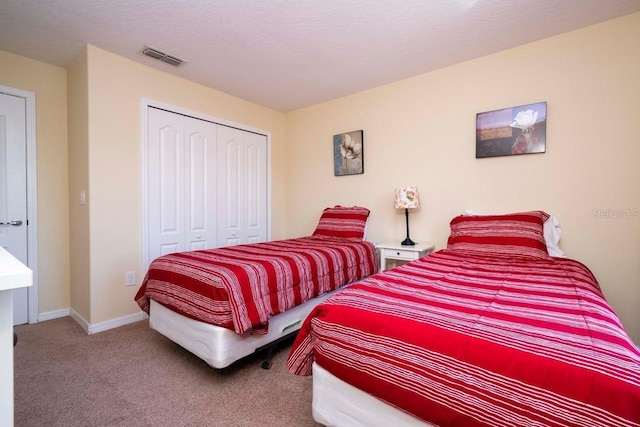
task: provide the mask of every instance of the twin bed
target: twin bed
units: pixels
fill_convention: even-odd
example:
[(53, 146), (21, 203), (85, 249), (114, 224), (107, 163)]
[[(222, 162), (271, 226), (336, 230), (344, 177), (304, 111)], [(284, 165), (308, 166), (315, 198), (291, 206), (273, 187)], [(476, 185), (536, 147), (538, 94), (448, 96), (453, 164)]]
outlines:
[(376, 272), (377, 266), (374, 245), (364, 239), (369, 210), (365, 208), (336, 206), (324, 210), (314, 233), (307, 237), (205, 250), (167, 254), (153, 260), (135, 298), (140, 308), (148, 313), (151, 327), (204, 360), (212, 367), (223, 368), (250, 354), (264, 350), (268, 356), (262, 367), (269, 368), (269, 351), (276, 342), (296, 332), (312, 308), (344, 285), (361, 279)]
[[(288, 369), (296, 375), (313, 375), (313, 415), (317, 422), (333, 426), (443, 425), (448, 426), (578, 425), (617, 426), (640, 426), (640, 354), (606, 301), (591, 271), (577, 261), (557, 256), (544, 237), (549, 215), (539, 211), (502, 215), (463, 215), (453, 219), (447, 248), (407, 264), (377, 274), (374, 245), (363, 240), (367, 209), (337, 207), (325, 210), (315, 233), (305, 238), (162, 256), (153, 263), (136, 298), (142, 309), (150, 310), (150, 325), (219, 369), (291, 332), (299, 330), (287, 362)], [(243, 282), (238, 276), (262, 278)]]
[(350, 286), (316, 307), (306, 320), (295, 341), (287, 363), (289, 370), (297, 375), (313, 375), (313, 415), (323, 425), (342, 426), (436, 425), (443, 426), (640, 426), (640, 352), (628, 337), (588, 268), (575, 260), (549, 256), (543, 236), (543, 225), (549, 216), (542, 212), (527, 212), (518, 214), (495, 216), (461, 216), (453, 219), (447, 248), (402, 266), (375, 275)]

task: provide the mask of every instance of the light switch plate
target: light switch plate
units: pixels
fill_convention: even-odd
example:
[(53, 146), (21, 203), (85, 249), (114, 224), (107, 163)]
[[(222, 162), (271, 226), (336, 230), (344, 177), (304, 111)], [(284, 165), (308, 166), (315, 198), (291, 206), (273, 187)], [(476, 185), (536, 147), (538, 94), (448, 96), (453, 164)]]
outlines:
[(134, 286), (136, 283), (136, 272), (134, 271), (128, 271), (130, 272), (126, 272), (125, 281), (125, 285), (128, 286)]

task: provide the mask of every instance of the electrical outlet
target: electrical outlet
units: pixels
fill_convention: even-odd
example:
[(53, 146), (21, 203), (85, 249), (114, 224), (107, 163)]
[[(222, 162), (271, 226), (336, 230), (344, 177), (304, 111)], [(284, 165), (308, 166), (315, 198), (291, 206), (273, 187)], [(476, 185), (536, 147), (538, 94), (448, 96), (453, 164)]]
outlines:
[(130, 272), (126, 272), (125, 281), (125, 285), (128, 286), (132, 286), (136, 285), (136, 272), (134, 271), (128, 271)]

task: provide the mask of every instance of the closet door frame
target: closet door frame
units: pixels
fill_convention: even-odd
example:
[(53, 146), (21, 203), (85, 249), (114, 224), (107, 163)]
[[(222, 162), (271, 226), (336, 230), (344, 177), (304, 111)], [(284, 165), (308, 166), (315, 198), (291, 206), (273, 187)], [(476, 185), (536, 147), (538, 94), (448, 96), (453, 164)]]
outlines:
[(141, 178), (142, 210), (141, 222), (142, 240), (142, 271), (146, 272), (151, 261), (149, 251), (149, 238), (148, 217), (149, 213), (148, 176), (149, 172), (148, 167), (148, 114), (149, 108), (157, 108), (170, 112), (217, 124), (235, 128), (265, 136), (267, 141), (267, 163), (266, 167), (267, 171), (267, 192), (266, 196), (267, 202), (267, 240), (271, 240), (271, 133), (267, 131), (231, 121), (197, 112), (142, 97), (141, 104), (141, 144), (142, 174)]

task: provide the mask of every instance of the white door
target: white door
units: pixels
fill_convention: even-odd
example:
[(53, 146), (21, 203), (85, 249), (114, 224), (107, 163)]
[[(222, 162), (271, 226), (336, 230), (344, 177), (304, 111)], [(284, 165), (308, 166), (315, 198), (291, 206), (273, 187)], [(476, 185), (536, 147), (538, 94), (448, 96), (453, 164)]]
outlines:
[[(0, 245), (6, 249), (24, 264), (28, 265), (27, 248), (27, 209), (26, 156), (26, 102), (24, 98), (0, 93)], [(28, 288), (13, 289), (13, 325), (28, 323)]]
[(161, 255), (180, 251), (205, 249), (216, 246), (216, 227), (215, 220), (216, 202), (215, 185), (216, 173), (216, 124), (153, 108), (148, 108), (148, 132), (147, 157), (149, 262)]
[(161, 255), (185, 250), (183, 237), (184, 233), (184, 188), (183, 184), (184, 166), (184, 134), (182, 117), (164, 112), (156, 109), (149, 109), (148, 120), (148, 166), (149, 252), (149, 260), (151, 261)]
[(208, 119), (202, 119), (166, 110), (169, 106), (156, 106), (146, 105), (147, 122), (143, 153), (145, 164), (143, 179), (145, 186), (143, 193), (143, 257), (147, 267), (156, 257), (173, 252), (206, 249), (245, 243), (253, 243), (265, 241), (269, 238), (268, 137), (263, 134), (220, 124)]
[(218, 247), (249, 243), (263, 242), (267, 240), (267, 196), (268, 192), (267, 173), (267, 136), (226, 126), (219, 125), (217, 137), (218, 143), (218, 191), (219, 195), (218, 214)]
[(217, 124), (184, 116), (185, 154), (185, 238), (187, 250), (198, 250), (216, 247), (217, 236), (216, 207), (217, 202), (216, 185), (217, 164), (216, 156)]

